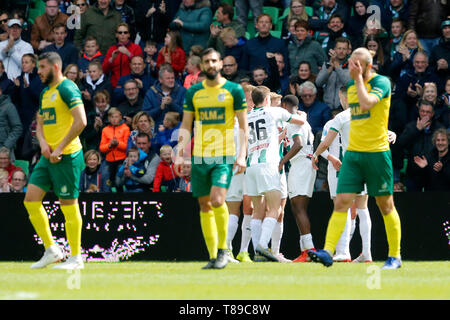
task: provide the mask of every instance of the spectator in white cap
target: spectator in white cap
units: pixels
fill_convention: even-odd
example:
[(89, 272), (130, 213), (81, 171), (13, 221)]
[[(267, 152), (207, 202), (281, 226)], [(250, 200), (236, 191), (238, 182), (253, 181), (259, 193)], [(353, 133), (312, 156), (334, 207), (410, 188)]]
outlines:
[(22, 67), (22, 56), (27, 53), (34, 53), (33, 49), (30, 43), (26, 42), (21, 39), (22, 25), (19, 19), (10, 19), (8, 22), (8, 39), (0, 42), (0, 60), (2, 60), (4, 65), (5, 71), (9, 79), (13, 80), (19, 76), (20, 76)]

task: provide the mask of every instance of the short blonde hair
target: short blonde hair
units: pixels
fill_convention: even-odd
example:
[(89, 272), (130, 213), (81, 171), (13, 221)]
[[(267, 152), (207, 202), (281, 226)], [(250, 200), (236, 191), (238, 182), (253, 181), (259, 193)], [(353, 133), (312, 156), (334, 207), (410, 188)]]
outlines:
[(122, 115), (121, 111), (117, 108), (115, 107), (111, 107), (108, 111), (108, 117), (109, 117), (115, 114), (119, 114)]
[(102, 159), (101, 156), (100, 152), (94, 149), (89, 149), (91, 150), (86, 151), (84, 155), (84, 159), (85, 163), (87, 162), (89, 158), (93, 155), (97, 156), (98, 160), (98, 164), (100, 164)]
[(167, 145), (163, 145), (160, 149), (160, 153), (164, 151), (167, 151), (172, 152), (173, 150), (173, 148), (169, 145), (165, 144)]

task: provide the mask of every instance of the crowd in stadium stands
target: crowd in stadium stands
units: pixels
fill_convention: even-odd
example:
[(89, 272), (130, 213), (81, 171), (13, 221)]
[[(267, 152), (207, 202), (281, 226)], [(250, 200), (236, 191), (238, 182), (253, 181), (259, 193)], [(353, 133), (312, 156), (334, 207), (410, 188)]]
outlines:
[[(392, 89), (389, 129), (397, 133), (397, 142), (391, 146), (393, 159), (395, 191), (450, 190), (450, 156), (448, 152), (450, 120), (450, 2), (442, 0), (118, 0), (24, 0), (18, 1), (2, 0), (0, 4), (0, 192), (23, 192), (26, 188), (27, 178), (40, 156), (36, 134), (35, 114), (39, 109), (39, 96), (44, 87), (37, 73), (37, 58), (41, 52), (56, 51), (62, 56), (64, 75), (78, 85), (83, 97), (88, 123), (81, 137), (84, 149), (86, 166), (80, 182), (80, 192), (190, 192), (190, 165), (184, 165), (179, 176), (174, 172), (172, 160), (183, 113), (183, 101), (187, 88), (205, 79), (200, 68), (199, 54), (204, 48), (212, 47), (222, 54), (224, 61), (223, 74), (227, 79), (241, 84), (264, 85), (279, 95), (294, 94), (300, 99), (299, 109), (306, 112), (318, 145), (324, 124), (341, 110), (338, 94), (340, 88), (351, 81), (346, 62), (353, 49), (363, 46), (374, 52), (373, 69), (391, 79)], [(320, 163), (315, 191), (326, 191), (326, 164)]]

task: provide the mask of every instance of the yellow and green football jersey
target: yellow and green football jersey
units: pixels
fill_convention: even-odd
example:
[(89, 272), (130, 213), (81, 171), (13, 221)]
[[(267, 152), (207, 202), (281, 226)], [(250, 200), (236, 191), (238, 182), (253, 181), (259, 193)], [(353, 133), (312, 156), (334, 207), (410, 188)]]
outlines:
[[(47, 87), (42, 91), (40, 99), (39, 114), (43, 119), (43, 128), (44, 138), (52, 149), (54, 149), (60, 144), (71, 128), (73, 121), (73, 117), (70, 110), (83, 104), (81, 92), (74, 82), (65, 78), (53, 87)], [(78, 151), (82, 149), (82, 145), (78, 137), (70, 142), (63, 151), (63, 154), (70, 154)]]
[(368, 93), (376, 95), (380, 101), (368, 111), (361, 111), (354, 81), (350, 81), (347, 86), (347, 94), (349, 106), (351, 110), (351, 117), (349, 137), (349, 144), (347, 150), (362, 152), (377, 152), (389, 150), (389, 146), (387, 133), (389, 113), (391, 98), (391, 87), (390, 80), (385, 76), (374, 74), (365, 84)]
[(194, 144), (193, 157), (206, 158), (226, 158), (235, 156), (234, 125), (235, 113), (241, 111), (246, 112), (246, 105), (245, 96), (241, 85), (230, 81), (224, 81), (220, 84), (214, 87), (210, 87), (206, 85), (206, 80), (190, 87), (186, 93), (184, 105), (184, 112), (189, 112), (194, 113), (195, 124), (194, 129)]

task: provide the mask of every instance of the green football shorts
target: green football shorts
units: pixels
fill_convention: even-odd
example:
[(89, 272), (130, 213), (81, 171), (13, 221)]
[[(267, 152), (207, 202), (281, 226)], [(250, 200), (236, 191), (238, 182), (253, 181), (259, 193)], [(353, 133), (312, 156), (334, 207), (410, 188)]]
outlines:
[(205, 164), (207, 163), (195, 164), (193, 161), (191, 171), (191, 183), (193, 195), (195, 197), (200, 197), (205, 196), (210, 194), (211, 188), (212, 186), (216, 186), (221, 187), (228, 189), (231, 182), (233, 164), (224, 163), (220, 164), (212, 163), (214, 164)]
[(368, 195), (376, 197), (376, 196), (389, 195), (393, 194), (393, 172), (391, 150), (380, 152), (366, 152), (346, 151), (339, 174), (337, 189), (337, 193), (361, 193), (364, 189), (364, 184), (367, 184), (367, 189)]
[(62, 155), (61, 161), (53, 164), (46, 158), (42, 156), (33, 170), (30, 179), (29, 183), (37, 186), (47, 192), (53, 190), (59, 199), (74, 199), (78, 198), (79, 192), (79, 186), (81, 173), (85, 167), (83, 152), (81, 149), (80, 151), (66, 155)]

